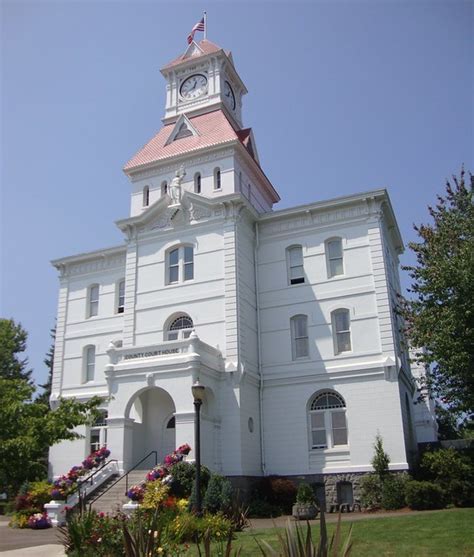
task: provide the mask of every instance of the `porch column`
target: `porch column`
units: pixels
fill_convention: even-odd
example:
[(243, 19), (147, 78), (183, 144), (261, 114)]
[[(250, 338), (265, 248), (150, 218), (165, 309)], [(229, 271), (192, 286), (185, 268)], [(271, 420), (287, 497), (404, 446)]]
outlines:
[(189, 458), (194, 460), (194, 410), (187, 412), (175, 412), (175, 420), (176, 448), (186, 443), (190, 445), (192, 449)]
[(107, 433), (107, 446), (111, 453), (110, 458), (118, 460), (118, 465), (121, 472), (126, 471), (133, 465), (132, 458), (133, 441), (132, 438), (134, 420), (133, 419), (121, 417), (117, 418), (112, 417), (107, 419), (107, 424), (108, 428)]

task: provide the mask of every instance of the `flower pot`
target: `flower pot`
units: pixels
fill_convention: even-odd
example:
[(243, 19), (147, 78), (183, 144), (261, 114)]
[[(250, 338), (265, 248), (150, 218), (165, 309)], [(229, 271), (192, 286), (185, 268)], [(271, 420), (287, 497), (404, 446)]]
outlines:
[(292, 508), (292, 515), (295, 519), (300, 520), (310, 520), (316, 518), (318, 513), (318, 509), (314, 503), (295, 503)]

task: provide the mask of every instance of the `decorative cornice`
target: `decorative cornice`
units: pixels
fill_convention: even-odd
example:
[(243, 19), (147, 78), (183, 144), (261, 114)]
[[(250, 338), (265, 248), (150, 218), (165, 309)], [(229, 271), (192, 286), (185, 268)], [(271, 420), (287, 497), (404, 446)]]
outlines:
[(50, 263), (60, 272), (60, 278), (84, 274), (88, 274), (114, 268), (125, 267), (126, 257), (126, 245), (118, 247), (106, 249), (55, 260)]

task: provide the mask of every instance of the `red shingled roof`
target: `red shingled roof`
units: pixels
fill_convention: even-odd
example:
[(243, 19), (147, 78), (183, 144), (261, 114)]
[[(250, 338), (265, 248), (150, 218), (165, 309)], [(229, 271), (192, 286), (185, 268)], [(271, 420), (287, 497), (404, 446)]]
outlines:
[[(200, 48), (203, 51), (202, 54), (186, 57), (185, 53), (181, 55), (164, 66), (163, 69), (167, 69), (172, 67), (183, 62), (184, 61), (192, 59), (193, 60), (205, 55), (214, 53), (222, 50), (222, 48), (217, 45), (206, 39), (204, 39), (196, 43)], [(227, 56), (231, 53), (226, 52)]]
[[(195, 136), (190, 136), (175, 140), (165, 145), (176, 124), (166, 125), (123, 167), (126, 172), (147, 164), (194, 151), (233, 141), (240, 141), (247, 149), (249, 146), (250, 128), (236, 131), (222, 110), (217, 110), (212, 112), (189, 118), (192, 125), (199, 135)], [(250, 148), (249, 153), (253, 156), (253, 152)]]

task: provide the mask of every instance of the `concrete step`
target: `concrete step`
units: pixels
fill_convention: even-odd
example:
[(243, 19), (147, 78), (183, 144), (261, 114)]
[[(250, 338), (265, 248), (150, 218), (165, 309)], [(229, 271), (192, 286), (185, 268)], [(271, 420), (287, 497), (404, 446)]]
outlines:
[[(126, 488), (126, 479), (124, 475), (117, 483), (107, 490), (104, 489), (98, 499), (92, 503), (92, 508), (98, 512), (104, 512), (108, 513), (122, 510), (123, 504), (129, 501), (125, 494)], [(134, 470), (128, 474), (128, 488), (139, 483), (145, 479), (148, 469), (144, 470)], [(116, 476), (113, 481), (116, 481)]]

